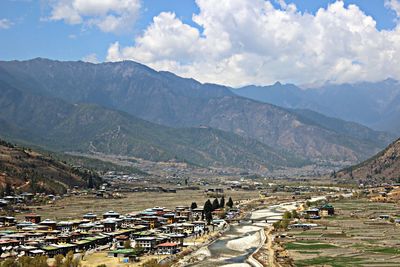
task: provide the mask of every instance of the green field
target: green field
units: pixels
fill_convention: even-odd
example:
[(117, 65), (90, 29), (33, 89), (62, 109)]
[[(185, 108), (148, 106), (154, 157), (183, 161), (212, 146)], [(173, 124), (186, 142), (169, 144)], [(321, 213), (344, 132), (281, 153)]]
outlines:
[(329, 244), (323, 243), (307, 243), (294, 242), (290, 243), (287, 243), (285, 246), (286, 249), (291, 250), (316, 250), (325, 249), (336, 248), (337, 246)]
[(339, 267), (360, 266), (364, 266), (360, 263), (364, 260), (363, 259), (351, 257), (317, 257), (312, 259), (295, 261), (296, 266), (300, 267), (307, 266), (324, 265), (322, 266), (328, 265), (334, 267)]

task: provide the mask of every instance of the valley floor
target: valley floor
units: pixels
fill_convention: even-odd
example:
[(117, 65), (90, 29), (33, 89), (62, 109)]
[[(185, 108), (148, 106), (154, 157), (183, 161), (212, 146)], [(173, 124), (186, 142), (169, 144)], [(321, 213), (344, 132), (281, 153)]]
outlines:
[[(58, 220), (81, 218), (85, 214), (89, 212), (100, 214), (112, 210), (121, 214), (140, 211), (150, 207), (157, 207), (174, 208), (181, 205), (190, 205), (194, 201), (201, 207), (207, 199), (214, 199), (207, 196), (203, 190), (177, 190), (176, 193), (145, 192), (129, 193), (123, 193), (121, 198), (112, 199), (100, 198), (95, 198), (92, 196), (86, 195), (72, 196), (64, 198), (60, 201), (56, 201), (55, 203), (38, 206), (28, 206), (30, 210), (39, 214), (43, 217)], [(244, 200), (258, 197), (258, 191), (232, 191), (226, 192), (226, 195), (231, 197), (236, 201)], [(17, 218), (21, 217), (25, 214), (18, 214)]]
[(398, 266), (400, 258), (400, 223), (395, 223), (393, 219), (381, 219), (380, 216), (396, 218), (400, 215), (400, 205), (395, 203), (380, 203), (372, 202), (366, 198), (359, 199), (344, 199), (332, 202), (335, 208), (336, 215), (319, 220), (309, 221), (318, 224), (318, 227), (308, 230), (291, 230), (274, 234), (275, 243), (285, 249), (283, 252), (277, 253), (278, 259), (288, 257), (294, 260), (295, 266), (331, 266), (335, 267), (346, 266)]

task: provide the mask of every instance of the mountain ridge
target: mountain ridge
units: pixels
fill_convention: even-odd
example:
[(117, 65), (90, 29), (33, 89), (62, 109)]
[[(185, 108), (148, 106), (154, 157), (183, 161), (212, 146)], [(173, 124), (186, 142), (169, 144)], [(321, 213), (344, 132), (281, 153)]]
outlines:
[(379, 82), (360, 82), (352, 84), (326, 84), (318, 87), (307, 89), (302, 89), (292, 84), (276, 84), (268, 86), (249, 86), (231, 90), (235, 94), (267, 103), (275, 104), (284, 107), (294, 109), (309, 109), (321, 113), (325, 115), (359, 123), (378, 130), (390, 132), (396, 135), (400, 135), (400, 82), (392, 79), (387, 79)]
[(167, 72), (158, 72), (138, 63), (127, 61), (122, 62), (94, 64), (81, 62), (65, 62), (40, 59), (27, 61), (0, 62), (0, 78), (25, 92), (52, 97), (72, 104), (81, 103), (95, 104), (110, 109), (122, 111), (134, 116), (154, 123), (176, 128), (196, 127), (200, 125), (206, 125), (227, 132), (231, 132), (246, 138), (255, 139), (276, 150), (285, 151), (306, 159), (317, 160), (325, 160), (358, 162), (372, 155), (384, 147), (391, 139), (387, 138), (384, 145), (373, 140), (357, 140), (353, 137), (349, 139), (342, 133), (333, 131), (314, 122), (310, 123), (310, 119), (284, 108), (237, 96), (228, 87), (212, 84), (202, 84), (192, 79), (183, 78)]
[(271, 169), (275, 167), (297, 166), (303, 161), (287, 154), (285, 155), (255, 140), (238, 136), (234, 134), (210, 128), (189, 128), (177, 129), (159, 125), (134, 117), (126, 113), (105, 108), (92, 104), (70, 104), (54, 98), (26, 93), (0, 82), (0, 121), (7, 121), (12, 125), (29, 133), (31, 137), (16, 135), (15, 137), (47, 148), (65, 151), (71, 150), (84, 152), (95, 151), (111, 154), (129, 155), (156, 161), (165, 161), (175, 159), (185, 160), (199, 165), (222, 166), (236, 166), (244, 168), (260, 168)]
[(374, 185), (383, 183), (387, 183), (400, 182), (400, 139), (399, 138), (383, 150), (374, 156), (361, 163), (344, 169), (332, 175), (334, 179), (341, 181), (348, 181), (348, 180), (367, 185)]

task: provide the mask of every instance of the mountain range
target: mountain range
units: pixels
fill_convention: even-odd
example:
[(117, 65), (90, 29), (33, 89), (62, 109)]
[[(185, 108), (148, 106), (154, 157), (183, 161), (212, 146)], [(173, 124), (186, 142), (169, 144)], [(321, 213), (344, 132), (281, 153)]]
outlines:
[(60, 151), (91, 152), (98, 152), (117, 155), (127, 155), (154, 161), (179, 160), (205, 166), (233, 166), (256, 169), (260, 168), (271, 169), (275, 167), (302, 165), (303, 160), (290, 155), (278, 152), (264, 144), (253, 139), (243, 137), (227, 132), (207, 127), (177, 129), (148, 122), (123, 112), (105, 108), (94, 104), (71, 104), (56, 98), (23, 92), (0, 81), (0, 125), (2, 125), (2, 136), (18, 141), (22, 140), (29, 143)]
[(248, 86), (241, 88), (232, 90), (235, 94), (253, 99), (259, 101), (293, 109), (308, 109), (333, 117), (362, 124), (377, 130), (382, 131), (390, 132), (396, 136), (400, 135), (400, 82), (392, 79), (388, 79), (380, 82), (363, 82), (351, 84), (327, 84), (320, 87), (308, 89), (302, 89), (292, 84), (282, 84), (278, 82), (270, 86)]
[(392, 135), (370, 129), (359, 124), (329, 117), (309, 110), (289, 109), (239, 96), (233, 93), (231, 88), (213, 84), (202, 84), (192, 79), (185, 79), (168, 72), (158, 72), (140, 64), (131, 61), (95, 64), (80, 62), (62, 62), (39, 58), (26, 61), (0, 61), (0, 123), (2, 136), (63, 151), (89, 151), (134, 156), (152, 160), (163, 160), (178, 159), (201, 165), (226, 166), (238, 166), (243, 168), (266, 169), (304, 165), (312, 161), (339, 161), (358, 162), (369, 157), (383, 148), (394, 139)]

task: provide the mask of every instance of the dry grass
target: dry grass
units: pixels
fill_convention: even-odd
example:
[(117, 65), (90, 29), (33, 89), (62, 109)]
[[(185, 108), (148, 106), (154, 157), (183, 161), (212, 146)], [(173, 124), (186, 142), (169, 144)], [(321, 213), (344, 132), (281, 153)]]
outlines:
[[(202, 190), (182, 190), (175, 193), (141, 192), (137, 193), (131, 193), (125, 194), (125, 198), (119, 199), (98, 199), (87, 196), (73, 196), (57, 201), (55, 204), (30, 207), (33, 211), (39, 214), (44, 218), (57, 219), (57, 220), (68, 219), (81, 218), (84, 213), (91, 212), (95, 212), (98, 216), (107, 211), (113, 210), (122, 214), (139, 211), (156, 206), (160, 206), (172, 209), (180, 205), (185, 205), (190, 206), (191, 202), (196, 202), (201, 207), (207, 199), (207, 197)], [(226, 200), (231, 196), (234, 201), (258, 197), (258, 191), (228, 191), (225, 196)]]
[(122, 258), (108, 257), (106, 252), (96, 252), (92, 254), (87, 256), (83, 259), (85, 260), (81, 261), (81, 266), (84, 267), (96, 267), (102, 264), (104, 264), (108, 267), (138, 267), (148, 260), (152, 259), (156, 259), (158, 260), (167, 256), (159, 255), (149, 255), (141, 257), (140, 258), (140, 262), (134, 263), (124, 263), (122, 262)]

